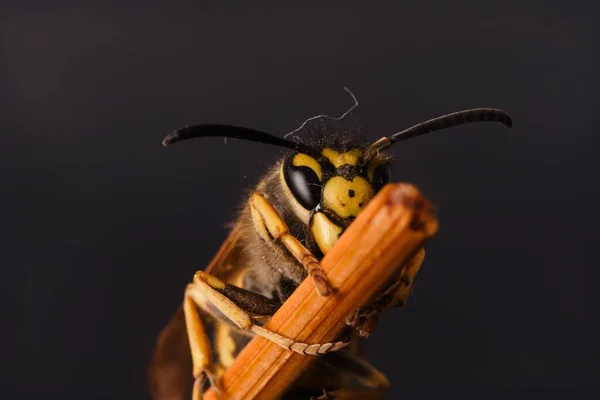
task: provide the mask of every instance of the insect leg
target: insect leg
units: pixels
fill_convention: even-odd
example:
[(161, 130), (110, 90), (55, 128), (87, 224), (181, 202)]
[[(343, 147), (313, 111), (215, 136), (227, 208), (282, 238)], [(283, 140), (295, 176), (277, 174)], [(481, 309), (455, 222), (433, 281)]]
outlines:
[(254, 224), (261, 235), (266, 240), (280, 240), (288, 250), (303, 266), (311, 278), (316, 289), (320, 295), (327, 296), (331, 291), (331, 286), (320, 264), (313, 254), (292, 235), (290, 233), (287, 225), (272, 205), (266, 200), (264, 196), (258, 193), (254, 193), (250, 198), (249, 203)]
[(202, 392), (205, 381), (205, 376), (209, 379), (210, 383), (219, 391), (212, 371), (213, 367), (212, 362), (212, 354), (209, 340), (195, 303), (189, 293), (193, 285), (188, 285), (184, 296), (183, 307), (193, 367), (193, 372), (194, 381), (192, 395), (192, 400), (200, 400), (202, 396)]
[(310, 344), (294, 341), (254, 323), (255, 319), (272, 315), (277, 307), (267, 298), (259, 294), (222, 282), (217, 278), (203, 271), (198, 271), (194, 277), (194, 282), (190, 286), (187, 292), (196, 304), (202, 304), (206, 300), (211, 303), (230, 320), (241, 329), (250, 331), (271, 341), (289, 350), (306, 355), (320, 355), (336, 351), (346, 346), (348, 342), (339, 341), (334, 343)]
[(370, 334), (377, 324), (382, 313), (388, 308), (404, 306), (412, 288), (414, 279), (424, 260), (425, 255), (425, 251), (422, 247), (405, 264), (398, 279), (387, 289), (372, 303), (364, 307), (357, 309), (353, 315), (347, 319), (347, 324), (356, 328), (358, 332), (359, 336), (366, 337)]

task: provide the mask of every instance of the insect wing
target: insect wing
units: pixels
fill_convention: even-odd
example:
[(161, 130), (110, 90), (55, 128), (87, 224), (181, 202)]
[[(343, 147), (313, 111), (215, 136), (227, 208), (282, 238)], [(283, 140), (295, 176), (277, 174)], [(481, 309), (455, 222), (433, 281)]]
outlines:
[[(148, 382), (151, 395), (154, 400), (182, 400), (189, 397), (188, 393), (192, 383), (192, 362), (182, 304), (180, 305), (171, 319), (159, 334), (148, 370)], [(240, 233), (239, 225), (235, 225), (229, 235), (205, 271), (225, 280), (230, 273), (235, 270), (240, 253), (239, 241)]]

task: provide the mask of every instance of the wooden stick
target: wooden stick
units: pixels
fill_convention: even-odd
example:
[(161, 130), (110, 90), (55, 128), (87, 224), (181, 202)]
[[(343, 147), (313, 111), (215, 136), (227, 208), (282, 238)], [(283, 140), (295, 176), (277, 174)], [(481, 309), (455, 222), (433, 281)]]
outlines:
[[(383, 188), (354, 221), (322, 261), (322, 265), (336, 292), (326, 297), (317, 294), (310, 279), (306, 279), (272, 317), (266, 327), (287, 337), (308, 343), (322, 343), (336, 341), (345, 327), (345, 319), (357, 308), (369, 302), (394, 275), (399, 273), (401, 267), (437, 230), (437, 221), (432, 212), (432, 206), (413, 185), (406, 184), (390, 184)], [(220, 380), (222, 399), (269, 400), (280, 398), (317, 356), (301, 355), (283, 348), (261, 337), (255, 337), (241, 352)], [(212, 387), (204, 396), (204, 400), (216, 400), (220, 398)]]

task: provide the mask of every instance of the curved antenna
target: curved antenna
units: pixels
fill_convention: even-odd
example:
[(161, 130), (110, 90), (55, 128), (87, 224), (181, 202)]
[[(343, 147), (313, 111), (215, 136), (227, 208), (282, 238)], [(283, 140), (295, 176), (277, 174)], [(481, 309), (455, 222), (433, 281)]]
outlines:
[(174, 143), (194, 138), (203, 137), (224, 137), (251, 141), (283, 147), (310, 154), (314, 154), (316, 150), (302, 143), (298, 143), (261, 131), (249, 128), (230, 125), (212, 124), (204, 124), (202, 125), (187, 126), (170, 132), (162, 141), (163, 146), (167, 146)]
[(505, 110), (490, 108), (476, 108), (452, 113), (435, 118), (415, 125), (403, 131), (396, 133), (389, 138), (392, 143), (399, 141), (406, 140), (418, 136), (435, 131), (473, 122), (488, 121), (500, 122), (510, 128), (513, 123), (511, 116)]
[(476, 122), (486, 121), (499, 122), (510, 128), (513, 124), (512, 117), (505, 111), (501, 109), (489, 108), (476, 108), (456, 112), (448, 114), (422, 122), (400, 132), (396, 133), (389, 137), (384, 137), (371, 144), (363, 153), (363, 163), (368, 162), (381, 151), (396, 142), (406, 140), (432, 132), (460, 125)]

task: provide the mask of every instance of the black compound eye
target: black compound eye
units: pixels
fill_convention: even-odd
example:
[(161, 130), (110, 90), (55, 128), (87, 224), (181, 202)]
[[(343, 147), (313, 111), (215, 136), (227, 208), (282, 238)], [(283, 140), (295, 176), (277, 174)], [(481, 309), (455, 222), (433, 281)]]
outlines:
[(376, 193), (391, 180), (391, 171), (389, 165), (379, 165), (374, 169), (373, 173), (372, 186), (375, 193)]
[(285, 181), (293, 195), (297, 200), (305, 209), (310, 210), (314, 209), (319, 203), (321, 198), (322, 186), (315, 171), (308, 167), (304, 166), (296, 166), (291, 163), (287, 163), (284, 167), (284, 175)]

